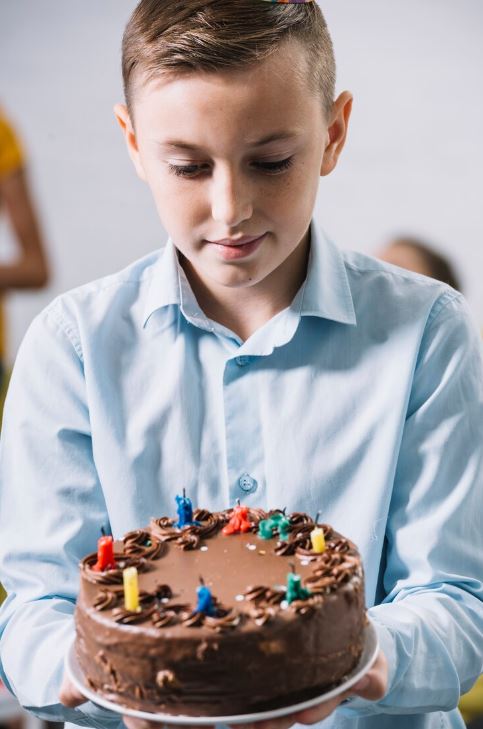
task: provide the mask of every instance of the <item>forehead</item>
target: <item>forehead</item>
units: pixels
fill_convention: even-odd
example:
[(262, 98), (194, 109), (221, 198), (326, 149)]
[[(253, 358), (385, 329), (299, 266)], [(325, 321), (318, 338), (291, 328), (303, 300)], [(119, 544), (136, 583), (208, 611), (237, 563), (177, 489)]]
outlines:
[(267, 59), (247, 69), (215, 72), (194, 72), (164, 75), (140, 84), (134, 97), (134, 112), (136, 124), (140, 132), (155, 133), (163, 142), (193, 138), (217, 141), (233, 138), (253, 146), (277, 134), (281, 139), (302, 133), (322, 117), (322, 104), (319, 97), (310, 90), (307, 78), (307, 62), (304, 50), (297, 44), (292, 43), (283, 45)]

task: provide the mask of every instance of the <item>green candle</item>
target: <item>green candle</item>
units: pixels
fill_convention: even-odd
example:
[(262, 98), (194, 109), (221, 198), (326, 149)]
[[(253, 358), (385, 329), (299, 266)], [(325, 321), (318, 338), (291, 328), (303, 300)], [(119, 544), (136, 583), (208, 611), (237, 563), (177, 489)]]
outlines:
[(273, 523), (271, 519), (268, 519), (260, 521), (258, 531), (258, 536), (262, 538), (267, 540), (273, 538), (273, 531), (274, 527)]
[(300, 600), (305, 600), (311, 595), (310, 591), (305, 588), (301, 585), (301, 576), (295, 573), (296, 572), (292, 572), (287, 575), (287, 581), (286, 600), (290, 605), (293, 601)]
[(291, 530), (290, 520), (287, 517), (283, 516), (278, 522), (277, 526), (279, 534), (280, 540), (287, 541)]

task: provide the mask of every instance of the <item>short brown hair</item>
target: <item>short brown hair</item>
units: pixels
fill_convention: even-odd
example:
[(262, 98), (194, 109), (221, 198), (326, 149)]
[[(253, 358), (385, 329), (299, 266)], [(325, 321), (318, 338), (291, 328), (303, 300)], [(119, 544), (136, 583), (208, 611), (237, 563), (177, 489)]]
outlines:
[(135, 9), (125, 29), (122, 47), (122, 70), (126, 102), (132, 119), (132, 113), (135, 79), (141, 77), (146, 82), (165, 72), (179, 72), (235, 70), (245, 69), (270, 56), (282, 43), (291, 39), (297, 39), (307, 51), (307, 79), (309, 91), (321, 94), (324, 110), (327, 116), (333, 104), (335, 89), (335, 62), (332, 43), (323, 14), (316, 2), (298, 4), (272, 3), (255, 0), (141, 0)]

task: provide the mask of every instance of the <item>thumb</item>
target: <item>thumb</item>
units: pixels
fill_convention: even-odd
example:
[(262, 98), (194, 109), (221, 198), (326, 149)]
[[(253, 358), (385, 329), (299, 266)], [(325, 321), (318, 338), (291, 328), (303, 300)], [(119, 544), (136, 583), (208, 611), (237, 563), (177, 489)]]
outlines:
[(62, 704), (68, 707), (73, 708), (87, 701), (86, 697), (83, 696), (67, 677), (64, 675), (59, 694), (59, 699)]
[(387, 690), (388, 676), (388, 665), (384, 653), (380, 650), (372, 667), (350, 690), (350, 694), (359, 696), (364, 699), (372, 701), (377, 701), (381, 699), (385, 696)]
[(386, 688), (386, 684), (382, 677), (377, 673), (373, 673), (369, 672), (356, 684), (350, 689), (350, 694), (359, 696), (362, 698), (372, 701), (376, 701), (384, 697)]

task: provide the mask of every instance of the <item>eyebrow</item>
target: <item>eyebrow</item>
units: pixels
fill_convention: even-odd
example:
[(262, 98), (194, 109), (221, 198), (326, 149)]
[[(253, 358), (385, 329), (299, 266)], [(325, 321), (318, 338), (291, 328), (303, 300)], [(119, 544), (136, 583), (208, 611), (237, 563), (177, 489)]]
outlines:
[[(282, 131), (280, 132), (275, 132), (259, 140), (248, 145), (250, 147), (260, 147), (276, 141), (292, 139), (298, 136), (300, 132), (294, 131)], [(198, 151), (203, 149), (202, 147), (185, 142), (181, 140), (167, 140), (160, 143), (162, 147), (181, 149), (192, 151)]]

